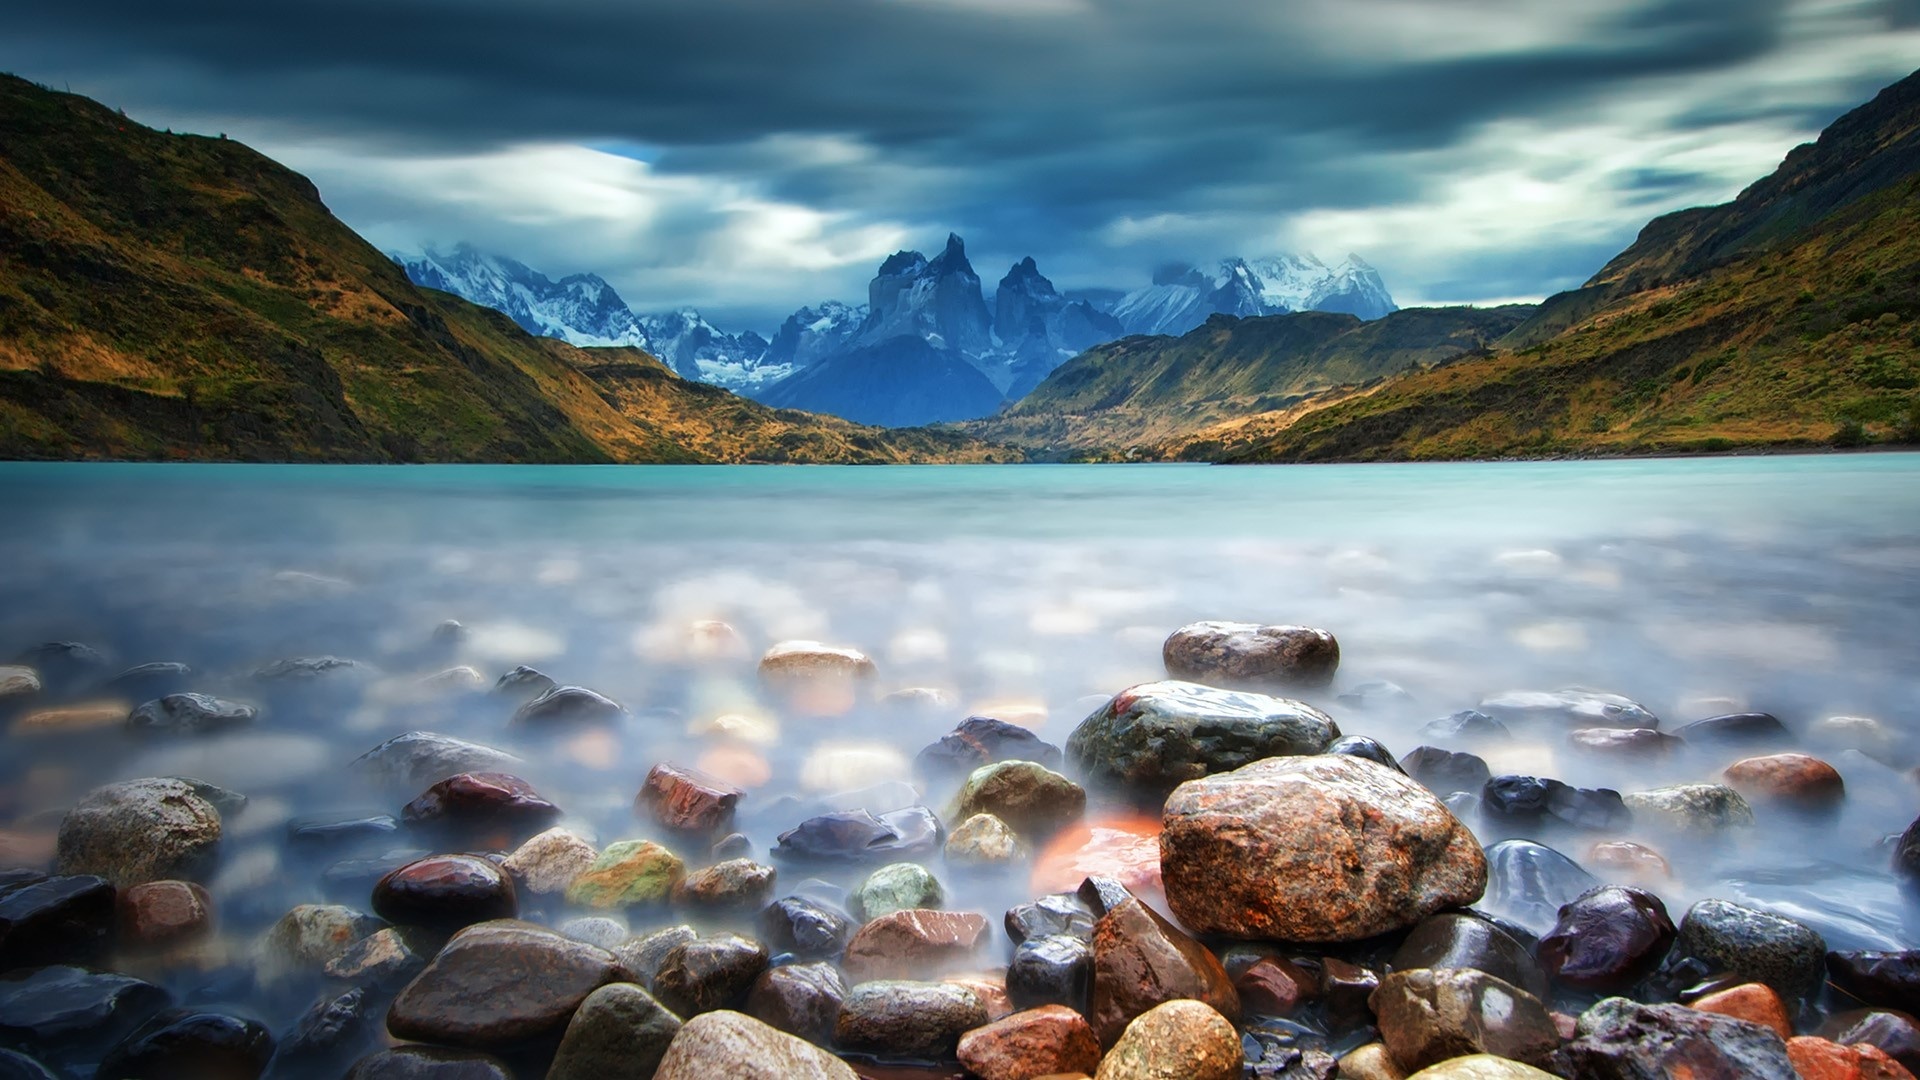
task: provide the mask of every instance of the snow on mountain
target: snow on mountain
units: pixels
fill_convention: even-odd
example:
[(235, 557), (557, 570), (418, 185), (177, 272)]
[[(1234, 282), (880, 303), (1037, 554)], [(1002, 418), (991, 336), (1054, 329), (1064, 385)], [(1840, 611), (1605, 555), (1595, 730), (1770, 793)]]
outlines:
[(594, 274), (576, 274), (554, 281), (515, 260), (480, 252), (464, 242), (445, 254), (430, 247), (417, 255), (389, 254), (416, 284), (453, 293), (475, 303), (503, 312), (531, 334), (556, 338), (581, 347), (646, 346), (648, 336), (635, 315), (607, 282)]
[(691, 308), (670, 313), (642, 317), (639, 321), (645, 332), (648, 350), (685, 377), (714, 383), (731, 388), (754, 384), (783, 376), (790, 368), (785, 366), (779, 371), (761, 370), (761, 361), (767, 351), (768, 341), (753, 330), (731, 335), (719, 330)]
[(1180, 335), (1198, 326), (1211, 314), (1221, 313), (1244, 317), (1310, 310), (1346, 312), (1368, 320), (1381, 317), (1398, 309), (1375, 269), (1353, 254), (1331, 267), (1312, 255), (1282, 254), (1249, 259), (1235, 257), (1222, 260), (1213, 276), (1187, 266), (1169, 266), (1156, 273), (1153, 284), (1123, 296), (1112, 311), (1129, 333)]
[(785, 365), (791, 368), (805, 367), (824, 357), (843, 351), (867, 319), (870, 309), (865, 303), (857, 306), (829, 300), (815, 307), (802, 308), (789, 317), (776, 332), (761, 363), (768, 366)]
[(938, 348), (976, 356), (992, 346), (992, 323), (981, 293), (980, 280), (966, 257), (963, 240), (950, 233), (942, 253), (929, 261), (917, 251), (899, 251), (885, 260), (869, 286), (869, 315), (857, 333), (854, 344), (867, 347), (905, 336), (922, 338)]

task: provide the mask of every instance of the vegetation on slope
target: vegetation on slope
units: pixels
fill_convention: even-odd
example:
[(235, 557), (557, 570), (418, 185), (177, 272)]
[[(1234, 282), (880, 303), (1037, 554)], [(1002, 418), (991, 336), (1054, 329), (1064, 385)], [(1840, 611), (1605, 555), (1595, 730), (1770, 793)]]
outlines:
[(772, 410), (678, 379), (652, 358), (631, 349), (613, 361), (525, 334), (504, 316), (411, 284), (402, 271), (330, 214), (310, 181), (231, 140), (156, 132), (85, 99), (0, 75), (0, 457), (354, 461), (652, 462), (770, 460), (817, 461), (977, 460), (1005, 454), (951, 433), (887, 433), (829, 418)]

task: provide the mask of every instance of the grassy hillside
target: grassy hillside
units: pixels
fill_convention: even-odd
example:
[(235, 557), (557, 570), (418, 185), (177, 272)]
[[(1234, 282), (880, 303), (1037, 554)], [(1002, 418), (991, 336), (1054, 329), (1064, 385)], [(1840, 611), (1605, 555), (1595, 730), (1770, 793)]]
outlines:
[(763, 460), (826, 461), (974, 460), (1007, 455), (951, 433), (888, 433), (829, 418), (772, 410), (677, 378), (644, 352), (602, 357), (526, 334), (501, 315), (409, 283), (402, 271), (330, 214), (310, 181), (233, 141), (155, 132), (87, 99), (0, 75), (0, 457), (370, 461), (662, 462)]
[(1183, 337), (1132, 337), (1092, 349), (1059, 368), (1022, 400), (995, 418), (963, 426), (972, 433), (1041, 451), (1080, 457), (1208, 458), (1247, 439), (1242, 429), (1263, 431), (1276, 417), (1296, 414), (1304, 402), (1328, 395), (1339, 396), (1392, 374), (1482, 351), (1533, 313), (1529, 305), (1492, 308), (1419, 308), (1402, 310), (1368, 323), (1346, 314), (1311, 312), (1243, 319), (1219, 315)]
[(1920, 81), (1916, 74), (1830, 126), (1817, 143), (1794, 150), (1776, 172), (1721, 207), (1694, 209), (1658, 219), (1581, 290), (1555, 297), (1505, 339), (1501, 351), (1397, 379), (1371, 393), (1307, 413), (1289, 427), (1225, 457), (1251, 461), (1441, 458), (1578, 453), (1645, 453), (1865, 444), (1920, 439)]

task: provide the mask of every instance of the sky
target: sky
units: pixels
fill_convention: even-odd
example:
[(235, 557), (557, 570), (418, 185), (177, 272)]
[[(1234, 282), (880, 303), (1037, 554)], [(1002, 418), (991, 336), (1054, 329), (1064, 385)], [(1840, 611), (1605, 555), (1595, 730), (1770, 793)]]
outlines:
[(1013, 0), (168, 0), (67, 0), (15, 6), (0, 37), (0, 69), (100, 99), (153, 126), (233, 136), (312, 177), (335, 213), (384, 250), (472, 243), (549, 273), (599, 272), (640, 312), (694, 305), (725, 328), (771, 330), (791, 310), (824, 299), (860, 300), (879, 261), (903, 247), (936, 254), (949, 230), (962, 235), (988, 292), (1016, 259), (1031, 254), (1060, 288), (1140, 287), (1158, 265), (1290, 251), (1366, 258), (1402, 305), (1535, 299), (1580, 284), (1660, 212), (1727, 200), (1836, 117), (1920, 65), (1920, 0)]

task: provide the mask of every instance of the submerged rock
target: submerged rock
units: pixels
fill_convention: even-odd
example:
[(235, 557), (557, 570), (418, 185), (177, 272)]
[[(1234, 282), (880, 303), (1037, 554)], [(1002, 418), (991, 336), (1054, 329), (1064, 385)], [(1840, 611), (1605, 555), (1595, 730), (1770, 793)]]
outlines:
[(575, 686), (555, 686), (521, 705), (511, 720), (516, 725), (603, 723), (617, 722), (627, 715), (625, 708), (611, 699), (587, 688)]
[(1468, 743), (1496, 743), (1508, 741), (1513, 736), (1505, 724), (1486, 713), (1476, 709), (1465, 709), (1429, 722), (1419, 729), (1420, 738), (1443, 742)]
[(257, 1080), (273, 1056), (275, 1043), (271, 1034), (261, 1023), (219, 1012), (197, 1009), (177, 1009), (157, 1014), (127, 1036), (108, 1053), (95, 1074), (96, 1080)]
[(433, 1046), (406, 1045), (372, 1054), (358, 1061), (345, 1080), (514, 1080), (513, 1075), (504, 1062), (488, 1054)]
[(650, 770), (636, 799), (636, 812), (649, 814), (659, 825), (670, 830), (708, 835), (721, 831), (730, 825), (743, 790), (694, 770), (663, 763)]
[(1491, 915), (1511, 922), (1536, 935), (1547, 933), (1555, 924), (1561, 907), (1602, 883), (1562, 853), (1527, 840), (1506, 840), (1487, 848), (1488, 877), (1485, 893), (1479, 907)]
[(1162, 794), (1181, 783), (1276, 756), (1318, 754), (1341, 735), (1337, 725), (1323, 713), (1303, 703), (1251, 693), (1222, 690), (1186, 682), (1170, 681), (1138, 685), (1121, 692), (1080, 724), (1069, 738), (1065, 752), (1070, 763), (1093, 782), (1117, 784), (1143, 794)]
[(1482, 790), (1480, 806), (1484, 821), (1510, 827), (1528, 827), (1552, 821), (1569, 827), (1587, 829), (1612, 829), (1626, 825), (1632, 819), (1619, 793), (1611, 789), (1580, 789), (1553, 779), (1530, 776), (1508, 775), (1491, 778)]
[[(212, 900), (204, 888), (195, 883), (176, 881), (156, 881), (135, 886), (120, 893), (117, 906), (120, 938), (123, 944), (136, 948), (151, 948), (174, 944), (203, 935), (213, 927)], [(5, 937), (5, 898), (0, 896), (0, 938)], [(69, 955), (84, 951), (68, 948)], [(0, 945), (0, 958), (4, 957), (5, 947)], [(0, 959), (0, 967), (12, 966)]]
[(1162, 868), (1170, 906), (1184, 925), (1198, 932), (1245, 938), (1327, 942), (1356, 940), (1411, 925), (1434, 911), (1478, 900), (1487, 880), (1487, 862), (1474, 836), (1429, 791), (1399, 773), (1361, 758), (1330, 755), (1276, 758), (1182, 785), (1167, 799), (1161, 844)]
[(1723, 774), (1728, 784), (1750, 801), (1805, 810), (1830, 810), (1845, 799), (1845, 785), (1840, 773), (1830, 764), (1805, 754), (1782, 753), (1766, 756), (1745, 758), (1728, 767)]
[(96, 1060), (104, 1049), (170, 1003), (170, 995), (160, 987), (126, 975), (61, 965), (10, 970), (0, 977), (0, 1043), (21, 1049), (56, 1065)]
[(402, 809), (402, 819), (410, 823), (466, 832), (497, 831), (523, 836), (539, 831), (561, 816), (561, 811), (521, 778), (507, 773), (460, 773), (434, 784)]
[(876, 870), (866, 878), (851, 898), (852, 913), (865, 920), (874, 920), (899, 911), (914, 909), (939, 909), (945, 901), (944, 890), (935, 876), (923, 866), (915, 863), (894, 863)]
[(1338, 644), (1331, 632), (1306, 626), (1226, 622), (1195, 622), (1177, 629), (1163, 644), (1163, 658), (1169, 678), (1234, 686), (1278, 688), (1293, 687), (1318, 688), (1330, 683), (1341, 659)]
[(1480, 792), (1492, 776), (1487, 763), (1477, 755), (1465, 752), (1455, 752), (1429, 746), (1420, 746), (1401, 759), (1400, 766), (1402, 771), (1437, 794), (1445, 796), (1457, 792)]
[(39, 964), (90, 959), (105, 950), (116, 924), (116, 890), (106, 879), (91, 875), (48, 877), (37, 875), (0, 887), (0, 971)]
[(197, 693), (178, 693), (148, 701), (134, 709), (127, 717), (126, 726), (135, 732), (192, 734), (209, 733), (246, 725), (256, 718), (258, 711), (252, 706)]
[(502, 675), (494, 684), (493, 691), (497, 695), (523, 702), (537, 697), (555, 688), (557, 684), (552, 678), (532, 667), (521, 665)]
[(778, 836), (773, 854), (783, 858), (801, 861), (860, 863), (923, 856), (938, 851), (945, 835), (936, 816), (927, 807), (913, 806), (876, 816), (865, 810), (841, 811), (813, 817)]
[(1004, 865), (1024, 858), (1029, 852), (1025, 842), (1003, 821), (991, 814), (979, 813), (967, 817), (948, 836), (943, 848), (943, 854), (949, 865)]
[(974, 716), (966, 719), (951, 732), (921, 751), (915, 759), (915, 771), (930, 777), (964, 776), (982, 766), (1001, 761), (1018, 760), (1034, 762), (1050, 769), (1057, 768), (1061, 760), (1061, 749), (1042, 740), (1028, 728), (990, 717)]
[(410, 731), (386, 740), (351, 763), (350, 768), (374, 779), (415, 788), (436, 783), (461, 773), (491, 773), (510, 772), (524, 764), (520, 758), (500, 750), (448, 736), (422, 731)]
[(1526, 725), (1538, 726), (1548, 724), (1571, 728), (1598, 727), (1657, 729), (1660, 725), (1657, 717), (1643, 706), (1619, 695), (1577, 688), (1552, 691), (1513, 691), (1489, 697), (1480, 703), (1478, 709), (1511, 727)]
[(764, 654), (758, 665), (758, 674), (762, 685), (779, 698), (790, 712), (807, 716), (837, 716), (848, 712), (864, 698), (877, 675), (877, 670), (872, 660), (857, 649), (830, 646), (812, 641), (793, 640), (777, 643)]
[(1791, 734), (1779, 719), (1768, 713), (1749, 712), (1714, 716), (1687, 724), (1678, 729), (1676, 734), (1689, 743), (1699, 745), (1738, 746), (1788, 745), (1792, 742)]
[(1625, 804), (1642, 824), (1657, 825), (1672, 831), (1695, 834), (1711, 834), (1729, 828), (1750, 826), (1754, 822), (1750, 806), (1734, 789), (1718, 784), (1685, 784), (1626, 794), (1623, 798)]
[(846, 914), (814, 899), (798, 896), (788, 896), (772, 903), (762, 910), (756, 922), (760, 936), (772, 951), (806, 957), (835, 956), (843, 950), (854, 929), (854, 923)]
[(1867, 1004), (1889, 1007), (1911, 1013), (1920, 1010), (1920, 951), (1867, 951), (1847, 950), (1828, 953), (1825, 961), (1829, 979), (1837, 988)]
[(121, 888), (149, 881), (197, 877), (209, 867), (222, 835), (220, 812), (190, 782), (171, 778), (148, 778), (109, 785), (90, 792), (62, 819), (57, 844), (56, 867), (61, 874), (91, 874), (104, 878)]
[(1062, 775), (1031, 761), (1004, 761), (980, 767), (970, 774), (956, 797), (949, 820), (962, 821), (976, 814), (991, 814), (1022, 836), (1042, 841), (1082, 818), (1086, 803), (1086, 790)]

